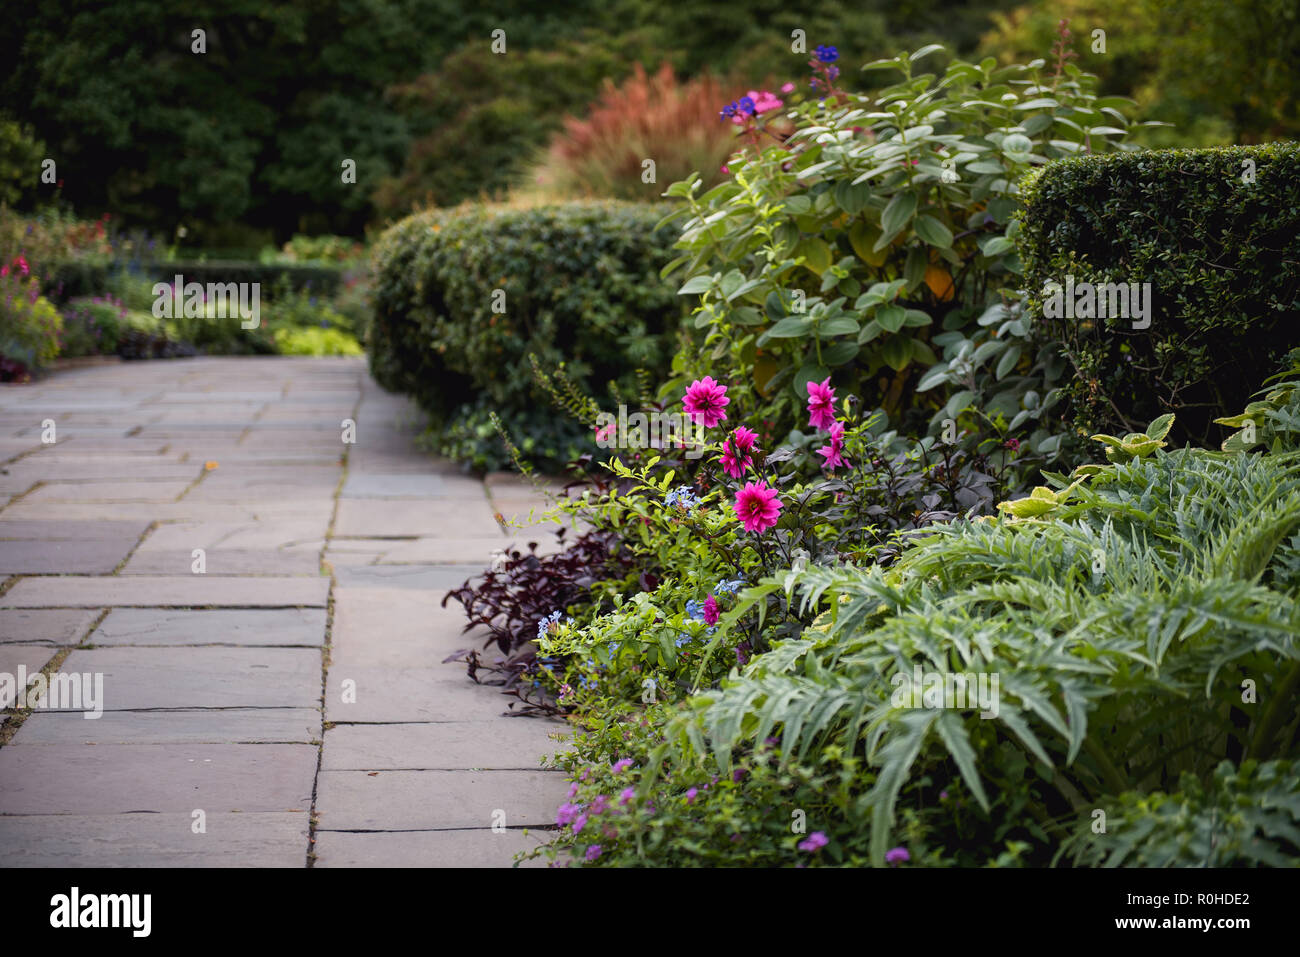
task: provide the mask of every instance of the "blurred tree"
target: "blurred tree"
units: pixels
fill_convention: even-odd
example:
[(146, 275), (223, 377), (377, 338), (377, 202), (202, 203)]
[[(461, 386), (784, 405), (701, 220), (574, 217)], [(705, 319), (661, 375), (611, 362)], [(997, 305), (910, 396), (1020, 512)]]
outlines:
[[(1185, 0), (1173, 5), (1161, 0), (1055, 0), (1050, 4), (1036, 1), (994, 18), (995, 26), (982, 41), (982, 50), (1007, 62), (1029, 55), (1043, 55), (1053, 41), (1060, 18), (1068, 18), (1081, 68), (1100, 75), (1104, 92), (1132, 96), (1141, 106), (1141, 118), (1174, 123), (1173, 128), (1144, 131), (1137, 138), (1151, 145), (1218, 145), (1265, 142), (1300, 137), (1300, 5), (1293, 0)], [(1094, 52), (1093, 30), (1105, 31), (1105, 52)]]

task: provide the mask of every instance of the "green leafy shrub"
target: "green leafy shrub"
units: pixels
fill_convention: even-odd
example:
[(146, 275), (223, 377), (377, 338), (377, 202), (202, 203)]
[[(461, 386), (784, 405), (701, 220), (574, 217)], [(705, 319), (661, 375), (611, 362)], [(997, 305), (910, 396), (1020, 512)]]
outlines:
[(32, 371), (47, 365), (58, 355), (62, 319), (56, 307), (41, 294), (41, 280), (25, 256), (20, 255), (0, 266), (0, 355)]
[(1300, 770), (1294, 761), (1245, 762), (1239, 769), (1225, 760), (1215, 769), (1212, 780), (1206, 782), (1185, 771), (1175, 792), (1126, 792), (1119, 796), (1107, 818), (1107, 829), (1098, 833), (1088, 821), (1062, 848), (1076, 865), (1116, 867), (1220, 867), (1249, 866), (1294, 867), (1300, 855)]
[(365, 254), (364, 245), (351, 237), (331, 235), (310, 236), (296, 235), (277, 252), (263, 256), (264, 261), (348, 263), (363, 259)]
[(336, 328), (322, 328), (318, 327), (292, 328), (282, 327), (273, 330), (273, 339), (277, 352), (287, 355), (324, 356), (361, 356), (364, 351), (354, 337), (346, 332)]
[[(1300, 145), (1292, 144), (1077, 157), (1045, 168), (1025, 184), (1020, 243), (1029, 314), (1041, 337), (1057, 341), (1071, 365), (1072, 381), (1065, 392), (1078, 433), (1139, 429), (1163, 413), (1178, 412), (1177, 438), (1215, 445), (1212, 420), (1242, 407), (1261, 368), (1268, 368), (1300, 341), (1300, 265), (1293, 254), (1300, 224), (1294, 184), (1300, 176)], [(1046, 317), (1048, 282), (1065, 284), (1068, 276), (1078, 283), (1151, 283), (1149, 327), (1135, 328), (1147, 319)]]
[[(973, 439), (1014, 422), (1035, 453), (1055, 455), (1061, 442), (1044, 424), (1063, 365), (1055, 356), (1029, 342), (1027, 325), (999, 307), (1020, 283), (1015, 245), (1018, 179), (1031, 168), (1080, 151), (1125, 148), (1127, 101), (1095, 95), (1096, 78), (1058, 60), (1055, 70), (1043, 60), (999, 68), (991, 57), (977, 64), (953, 60), (940, 75), (921, 72), (921, 62), (943, 50), (935, 45), (865, 67), (903, 73), (903, 80), (866, 96), (840, 91), (832, 69), (814, 63), (813, 97), (792, 97), (795, 130), (781, 141), (731, 159), (732, 180), (696, 198), (696, 180), (674, 184), (667, 192), (684, 202), (671, 218), (684, 220), (679, 256), (671, 267), (685, 270), (680, 294), (701, 296), (693, 324), (704, 336), (678, 356), (667, 392), (721, 363), (733, 376), (760, 389), (779, 428), (792, 426), (809, 381), (832, 380), (890, 413), (892, 423), (909, 432), (950, 419)], [(771, 122), (761, 115), (751, 124), (766, 136)]]
[[(530, 354), (544, 370), (560, 368), (580, 388), (617, 404), (620, 395), (635, 394), (634, 369), (663, 373), (672, 352), (680, 306), (658, 271), (670, 257), (671, 236), (653, 229), (662, 211), (646, 204), (576, 203), (535, 209), (475, 206), (417, 214), (390, 228), (375, 244), (374, 312), (368, 343), (371, 369), (381, 385), (413, 394), (443, 428), (473, 414), (475, 408), (491, 407), (524, 445), (530, 420), (545, 401), (528, 366)], [(552, 466), (563, 463), (538, 457)]]
[(111, 297), (73, 299), (63, 311), (62, 354), (68, 357), (115, 354), (122, 337), (123, 325), (128, 311), (122, 302)]
[[(1119, 808), (1126, 793), (1169, 790), (1186, 772), (1207, 783), (1221, 761), (1289, 759), (1297, 754), (1296, 676), (1300, 671), (1300, 619), (1294, 561), (1300, 518), (1300, 459), (1295, 454), (1259, 455), (1160, 450), (1158, 437), (1122, 461), (1080, 469), (1073, 484), (1058, 475), (1049, 509), (1008, 510), (1010, 518), (940, 525), (888, 569), (810, 568), (746, 593), (746, 602), (778, 590), (805, 609), (826, 609), (821, 619), (797, 639), (781, 643), (719, 689), (696, 698), (672, 730), (673, 753), (688, 764), (707, 754), (722, 770), (774, 732), (796, 760), (832, 743), (864, 755), (876, 778), (858, 804), (870, 816), (872, 861), (880, 864), (894, 839), (900, 793), (922, 780), (959, 780), (981, 813), (971, 822), (975, 841), (932, 828), (928, 842), (989, 849), (1013, 839), (1030, 844), (1029, 860), (1045, 864), (1094, 809)], [(1000, 677), (996, 708), (982, 721), (975, 708), (910, 707), (895, 700), (900, 678), (916, 670)], [(966, 851), (966, 863), (986, 863), (980, 851)]]
[(1262, 398), (1247, 405), (1244, 412), (1236, 416), (1215, 419), (1216, 423), (1240, 430), (1225, 440), (1222, 446), (1224, 451), (1249, 451), (1261, 443), (1273, 451), (1300, 451), (1300, 348), (1288, 355), (1285, 369), (1267, 380), (1266, 386), (1257, 393)]

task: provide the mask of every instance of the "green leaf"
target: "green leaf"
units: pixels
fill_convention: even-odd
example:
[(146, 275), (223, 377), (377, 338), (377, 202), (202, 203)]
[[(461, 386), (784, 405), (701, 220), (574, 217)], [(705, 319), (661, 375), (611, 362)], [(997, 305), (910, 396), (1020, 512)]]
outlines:
[(995, 257), (1014, 250), (1015, 246), (1010, 240), (1002, 236), (995, 236), (984, 240), (981, 244), (981, 252), (988, 257)]
[(836, 342), (823, 347), (821, 353), (822, 361), (825, 366), (838, 366), (850, 361), (858, 355), (861, 346), (854, 340)]
[(759, 341), (760, 345), (767, 340), (781, 338), (795, 338), (807, 335), (811, 329), (811, 320), (805, 316), (791, 316), (781, 320), (763, 334)]
[(886, 364), (896, 371), (901, 371), (912, 359), (911, 341), (907, 336), (895, 335), (890, 337), (885, 341), (882, 352), (882, 357)]
[(1161, 440), (1165, 438), (1170, 430), (1175, 419), (1174, 413), (1168, 413), (1159, 417), (1150, 423), (1146, 431), (1146, 435), (1152, 439)]
[(694, 276), (688, 280), (677, 292), (678, 295), (686, 295), (690, 294), (701, 293), (711, 288), (713, 284), (713, 276)]
[(915, 360), (924, 365), (929, 366), (933, 365), (939, 361), (938, 357), (927, 343), (919, 339), (911, 339), (911, 345), (912, 355)]
[(953, 240), (953, 234), (946, 226), (937, 219), (929, 215), (922, 215), (917, 217), (913, 225), (914, 232), (925, 242), (932, 246), (940, 248), (950, 248)]
[(907, 314), (904, 307), (896, 305), (882, 306), (876, 311), (875, 320), (883, 329), (891, 333), (897, 333), (902, 327)]
[(1013, 370), (1020, 359), (1022, 352), (1021, 346), (1017, 344), (1011, 344), (1000, 359), (996, 367), (995, 374), (996, 379), (1000, 380)]
[[(915, 193), (904, 191), (895, 194), (888, 203), (882, 215), (882, 239), (886, 245), (900, 232), (913, 216), (917, 207), (917, 197)], [(877, 247), (882, 244), (878, 240)]]
[(836, 203), (842, 210), (850, 215), (855, 216), (865, 208), (871, 197), (873, 190), (869, 184), (854, 185), (846, 181), (842, 181), (834, 187), (833, 194)]
[(844, 317), (823, 321), (818, 326), (817, 331), (820, 338), (827, 339), (840, 335), (856, 335), (859, 331), (859, 325), (857, 321), (851, 318)]

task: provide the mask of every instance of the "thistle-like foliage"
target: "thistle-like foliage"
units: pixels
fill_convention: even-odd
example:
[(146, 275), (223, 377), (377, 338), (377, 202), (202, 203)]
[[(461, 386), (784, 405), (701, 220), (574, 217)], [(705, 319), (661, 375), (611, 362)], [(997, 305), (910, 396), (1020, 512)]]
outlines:
[[(779, 735), (787, 758), (797, 760), (831, 744), (861, 751), (875, 771), (874, 782), (859, 801), (871, 815), (872, 857), (883, 864), (899, 796), (909, 784), (940, 767), (955, 770), (986, 812), (992, 795), (1011, 789), (1023, 792), (1035, 832), (1057, 842), (1095, 810), (1143, 795), (1177, 790), (1186, 779), (1208, 783), (1219, 763), (1288, 758), (1300, 754), (1300, 603), (1300, 454), (1254, 455), (1153, 450), (1132, 459), (1080, 470), (1077, 483), (1043, 517), (1009, 517), (937, 526), (889, 568), (814, 567), (773, 578), (746, 594), (748, 602), (782, 589), (804, 612), (826, 611), (801, 637), (778, 645), (678, 717), (670, 738), (678, 761), (713, 753), (723, 765), (770, 735)], [(899, 701), (894, 691), (919, 668), (926, 674), (997, 676), (995, 709)], [(1092, 859), (1079, 844), (1073, 859)]]

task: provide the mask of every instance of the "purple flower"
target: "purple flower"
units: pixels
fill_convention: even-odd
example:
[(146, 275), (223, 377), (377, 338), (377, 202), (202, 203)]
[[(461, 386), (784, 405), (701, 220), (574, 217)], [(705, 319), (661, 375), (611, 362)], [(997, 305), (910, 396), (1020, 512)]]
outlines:
[(829, 843), (828, 839), (823, 832), (814, 832), (808, 836), (809, 837), (797, 845), (799, 850), (814, 852), (825, 846)]
[(692, 804), (698, 794), (698, 790), (692, 786), (686, 793), (686, 800), (688, 804)]
[(823, 63), (831, 63), (838, 59), (838, 53), (837, 48), (833, 46), (819, 45), (815, 50), (815, 54), (818, 60)]
[(614, 774), (618, 774), (632, 766), (634, 762), (629, 758), (619, 759), (613, 766), (612, 770)]
[(579, 813), (573, 820), (573, 833), (576, 834), (580, 833), (585, 826), (588, 820), (587, 815)]
[(585, 859), (590, 862), (595, 860), (601, 856), (602, 850), (601, 845), (592, 845), (587, 848), (585, 855)]
[(903, 847), (897, 847), (887, 852), (885, 856), (885, 861), (893, 866), (896, 866), (901, 863), (910, 861), (910, 855), (907, 849)]
[(630, 787), (623, 790), (620, 794), (620, 798), (619, 802), (620, 806), (625, 806), (633, 800), (635, 795), (635, 789)]
[(579, 806), (571, 803), (565, 803), (557, 809), (556, 822), (557, 826), (564, 826), (571, 823), (576, 815), (580, 810)]
[(745, 768), (736, 768), (733, 772), (732, 776), (733, 778), (733, 782), (740, 782), (746, 773)]
[(601, 794), (596, 797), (591, 806), (590, 810), (592, 814), (597, 815), (603, 814), (608, 808), (608, 796)]

